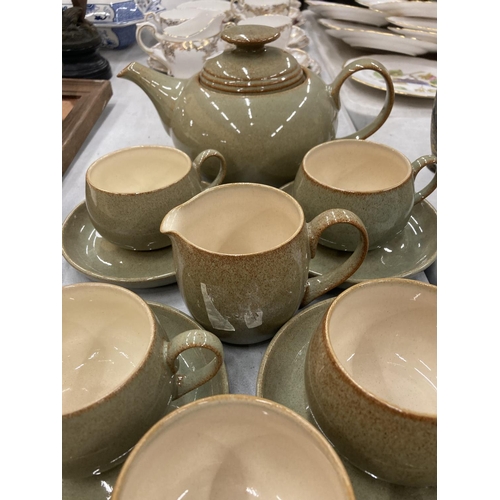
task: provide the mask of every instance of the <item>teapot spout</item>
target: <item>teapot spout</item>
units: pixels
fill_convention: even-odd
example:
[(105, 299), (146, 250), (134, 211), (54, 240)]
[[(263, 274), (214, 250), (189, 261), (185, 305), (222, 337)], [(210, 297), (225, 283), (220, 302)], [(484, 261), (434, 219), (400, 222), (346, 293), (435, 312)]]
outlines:
[(119, 73), (117, 77), (128, 79), (138, 85), (148, 96), (154, 105), (167, 132), (170, 134), (171, 130), (171, 121), (175, 104), (185, 84), (186, 80), (174, 78), (145, 66), (137, 62), (132, 62)]

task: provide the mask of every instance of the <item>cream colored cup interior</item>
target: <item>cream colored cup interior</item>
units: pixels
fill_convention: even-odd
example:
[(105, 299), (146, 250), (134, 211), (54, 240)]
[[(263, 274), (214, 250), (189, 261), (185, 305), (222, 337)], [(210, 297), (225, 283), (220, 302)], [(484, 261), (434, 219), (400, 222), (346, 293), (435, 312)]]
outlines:
[(302, 210), (295, 200), (277, 189), (262, 185), (241, 183), (224, 185), (204, 192), (187, 202), (176, 215), (176, 223), (182, 228), (181, 235), (192, 244), (209, 251), (225, 254), (248, 254), (266, 251), (277, 247), (289, 240), (301, 229), (304, 219)]
[(337, 299), (330, 312), (328, 328), (330, 343), (340, 363), (354, 381), (365, 390), (388, 403), (403, 409), (424, 414), (437, 415), (437, 296), (435, 287), (414, 285), (405, 282), (387, 281), (349, 289)]
[(152, 342), (154, 327), (154, 319), (146, 304), (137, 296), (128, 290), (110, 285), (96, 284), (86, 284), (63, 287), (62, 296), (62, 409), (63, 415), (82, 409), (105, 397), (123, 384), (138, 368), (145, 357)]
[(322, 184), (339, 190), (361, 192), (370, 192), (390, 189), (400, 185), (411, 176), (412, 172), (409, 160), (399, 152), (387, 146), (367, 141), (355, 139), (351, 140), (338, 140), (322, 144), (309, 151), (304, 158), (303, 164), (305, 172), (311, 177)]
[(129, 194), (149, 192), (166, 187), (175, 183), (187, 175), (191, 167), (191, 161), (186, 154), (173, 148), (149, 146), (141, 146), (119, 150), (109, 154), (99, 159), (90, 166), (87, 173), (87, 180), (94, 187), (100, 190), (113, 193)]
[(123, 481), (117, 489), (119, 500), (146, 498), (150, 500), (163, 499), (229, 500), (258, 499), (312, 499), (329, 498), (341, 500), (351, 499), (346, 493), (345, 482), (331, 456), (332, 452), (327, 443), (321, 445), (297, 419), (277, 412), (272, 405), (258, 405), (244, 402), (211, 403), (208, 399), (206, 404), (199, 404), (173, 418), (168, 418), (144, 439), (137, 451), (122, 471)]

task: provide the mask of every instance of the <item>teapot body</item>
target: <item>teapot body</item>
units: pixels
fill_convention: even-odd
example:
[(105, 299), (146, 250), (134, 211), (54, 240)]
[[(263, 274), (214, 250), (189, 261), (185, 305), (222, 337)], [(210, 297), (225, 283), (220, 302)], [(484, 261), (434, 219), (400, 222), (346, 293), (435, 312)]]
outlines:
[(304, 68), (306, 78), (301, 84), (291, 89), (279, 92), (230, 94), (203, 87), (196, 76), (187, 81), (176, 101), (169, 124), (165, 126), (175, 145), (193, 158), (200, 152), (208, 148), (218, 149), (225, 158), (227, 163), (226, 183), (239, 182), (253, 182), (280, 187), (294, 179), (303, 157), (312, 147), (335, 138), (338, 118), (338, 109), (331, 95), (331, 88), (312, 72)]

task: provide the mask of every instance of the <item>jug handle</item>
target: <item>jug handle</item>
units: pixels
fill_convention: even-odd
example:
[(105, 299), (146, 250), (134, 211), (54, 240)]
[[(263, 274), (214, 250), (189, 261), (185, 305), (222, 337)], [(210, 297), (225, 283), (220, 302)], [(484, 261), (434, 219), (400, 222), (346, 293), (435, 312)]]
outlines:
[(158, 29), (157, 25), (150, 21), (145, 21), (137, 24), (136, 35), (136, 39), (139, 46), (143, 50), (148, 54), (152, 56), (154, 55), (153, 47), (146, 45), (142, 39), (142, 31), (146, 28), (153, 32), (153, 35), (158, 42), (162, 42), (157, 38)]
[[(192, 329), (184, 332), (176, 336), (170, 342), (164, 341), (164, 359), (170, 370), (175, 377), (175, 385), (176, 389), (172, 399), (176, 399), (209, 381), (218, 373), (223, 363), (223, 347), (219, 338), (212, 333), (201, 329)], [(180, 354), (191, 348), (206, 349), (212, 352), (215, 356), (207, 364), (184, 376), (177, 374), (179, 364), (177, 359)]]
[(361, 237), (354, 252), (345, 252), (350, 255), (347, 260), (338, 267), (322, 275), (307, 280), (305, 293), (300, 307), (307, 305), (313, 300), (341, 284), (357, 271), (363, 262), (367, 254), (369, 245), (368, 236), (366, 229), (360, 218), (351, 211), (337, 208), (324, 211), (307, 224), (311, 257), (314, 258), (321, 233), (327, 228), (333, 225), (344, 223), (349, 224), (357, 228)]
[(437, 187), (437, 157), (434, 155), (424, 155), (415, 160), (412, 164), (413, 177), (414, 181), (419, 172), (425, 167), (431, 165), (435, 166), (434, 174), (429, 182), (423, 189), (418, 192), (414, 193), (414, 205), (416, 205), (422, 201), (434, 191)]
[(386, 92), (383, 107), (375, 119), (370, 123), (360, 130), (341, 138), (344, 139), (348, 138), (357, 139), (365, 139), (377, 131), (385, 122), (391, 113), (394, 103), (395, 98), (394, 85), (391, 77), (387, 69), (379, 62), (371, 58), (360, 58), (346, 65), (337, 76), (331, 86), (331, 95), (335, 102), (337, 109), (340, 109), (340, 90), (342, 85), (350, 76), (359, 71), (366, 70), (371, 70), (380, 73), (386, 82)]
[(207, 149), (198, 154), (193, 162), (193, 166), (195, 169), (200, 180), (202, 179), (202, 173), (201, 169), (205, 161), (209, 158), (214, 157), (218, 158), (220, 162), (219, 167), (219, 171), (216, 177), (206, 188), (210, 188), (218, 185), (222, 183), (226, 175), (227, 169), (226, 162), (222, 154), (216, 150), (212, 149)]

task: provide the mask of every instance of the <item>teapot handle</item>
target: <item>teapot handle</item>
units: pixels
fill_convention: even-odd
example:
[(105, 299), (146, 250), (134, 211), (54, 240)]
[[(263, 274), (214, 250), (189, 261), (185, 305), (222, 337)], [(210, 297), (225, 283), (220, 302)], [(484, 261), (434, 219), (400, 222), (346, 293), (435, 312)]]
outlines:
[(360, 232), (360, 239), (356, 248), (344, 262), (340, 266), (314, 278), (309, 278), (306, 285), (306, 290), (302, 300), (301, 307), (306, 305), (317, 298), (341, 284), (356, 272), (363, 262), (367, 254), (369, 245), (368, 234), (364, 225), (360, 218), (352, 212), (344, 209), (337, 208), (324, 211), (318, 215), (311, 221), (307, 225), (311, 254), (311, 258), (314, 258), (319, 239), (323, 231), (330, 226), (337, 224), (349, 224), (355, 227)]
[(331, 94), (338, 109), (340, 109), (340, 90), (343, 83), (353, 74), (362, 70), (371, 70), (380, 73), (386, 82), (386, 91), (384, 104), (380, 112), (372, 122), (360, 130), (341, 138), (344, 139), (365, 139), (377, 131), (385, 122), (391, 113), (394, 103), (395, 98), (394, 85), (391, 77), (387, 69), (379, 62), (371, 58), (360, 58), (346, 65), (337, 76), (331, 86)]
[(193, 162), (193, 166), (198, 175), (199, 179), (202, 180), (202, 174), (201, 170), (204, 162), (209, 158), (214, 157), (218, 158), (220, 163), (218, 173), (216, 177), (206, 188), (210, 188), (218, 185), (222, 183), (226, 175), (227, 169), (225, 160), (222, 154), (216, 150), (212, 149), (208, 149), (203, 151), (197, 155)]

